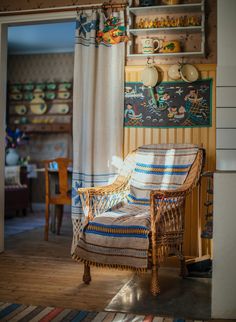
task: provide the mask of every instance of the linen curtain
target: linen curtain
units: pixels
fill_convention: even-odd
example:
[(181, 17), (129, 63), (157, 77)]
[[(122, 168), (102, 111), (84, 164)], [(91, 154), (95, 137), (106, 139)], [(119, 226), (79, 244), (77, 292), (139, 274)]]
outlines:
[(124, 79), (125, 36), (124, 17), (124, 10), (117, 12), (112, 12), (107, 18), (102, 9), (84, 11), (78, 14), (76, 26), (76, 37), (74, 67), (74, 86), (73, 109), (73, 166), (72, 189), (72, 219), (79, 219), (81, 225), (84, 220), (84, 216), (77, 190), (81, 187), (88, 187), (100, 185), (105, 185), (115, 177), (117, 170), (113, 163), (114, 157), (122, 158), (123, 131)]

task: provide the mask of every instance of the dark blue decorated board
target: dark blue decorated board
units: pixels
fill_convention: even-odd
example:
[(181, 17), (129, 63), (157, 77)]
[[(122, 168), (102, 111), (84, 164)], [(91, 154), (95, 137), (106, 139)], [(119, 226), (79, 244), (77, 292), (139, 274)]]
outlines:
[(182, 81), (164, 82), (153, 88), (146, 87), (140, 82), (125, 82), (125, 99), (124, 122), (124, 127), (162, 127), (166, 128), (173, 127), (211, 127), (212, 95), (212, 79), (203, 79), (190, 84)]

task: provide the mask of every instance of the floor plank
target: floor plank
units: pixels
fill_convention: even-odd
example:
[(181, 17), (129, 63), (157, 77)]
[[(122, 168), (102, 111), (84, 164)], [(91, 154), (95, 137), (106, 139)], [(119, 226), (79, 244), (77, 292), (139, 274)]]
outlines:
[(83, 266), (70, 258), (70, 249), (72, 237), (72, 227), (69, 214), (64, 220), (60, 237), (51, 233), (47, 242), (43, 240), (43, 226), (34, 229), (9, 235), (5, 240), (5, 252), (0, 255), (0, 302), (19, 303), (29, 305), (41, 305), (89, 310), (103, 310), (117, 293), (125, 284), (133, 274), (124, 271), (100, 269), (96, 268), (92, 269), (92, 283), (88, 286), (82, 283)]

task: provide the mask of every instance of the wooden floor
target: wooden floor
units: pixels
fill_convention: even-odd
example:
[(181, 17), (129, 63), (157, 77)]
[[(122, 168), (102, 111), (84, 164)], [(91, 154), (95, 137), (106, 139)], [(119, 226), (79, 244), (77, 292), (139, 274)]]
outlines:
[(122, 287), (129, 280), (132, 275), (131, 273), (117, 270), (107, 270), (95, 268), (92, 271), (92, 283), (88, 286), (82, 283), (82, 276), (83, 266), (70, 258), (70, 248), (72, 236), (72, 229), (69, 217), (64, 222), (62, 227), (61, 236), (50, 235), (48, 243), (43, 240), (43, 228), (38, 228), (28, 231), (7, 237), (5, 240), (5, 252), (0, 255), (0, 301), (5, 302), (59, 307), (92, 310), (103, 310)]

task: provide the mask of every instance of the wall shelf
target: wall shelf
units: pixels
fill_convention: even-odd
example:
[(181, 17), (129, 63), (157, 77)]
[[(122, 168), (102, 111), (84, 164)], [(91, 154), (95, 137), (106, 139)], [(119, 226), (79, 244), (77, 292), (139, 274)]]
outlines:
[[(144, 58), (149, 56), (160, 57), (205, 57), (205, 0), (200, 1), (202, 2), (173, 5), (161, 5), (146, 7), (129, 7), (128, 11), (129, 13), (129, 25), (127, 30), (130, 40), (127, 46), (127, 58)], [(137, 18), (152, 20), (155, 16), (159, 18), (162, 14), (173, 15), (191, 16), (191, 14), (196, 14), (201, 20), (201, 25), (190, 25), (178, 27), (144, 28), (137, 28)], [(141, 37), (164, 39), (166, 36), (169, 41), (172, 41), (171, 37), (172, 33), (176, 35), (176, 40), (179, 40), (181, 44), (181, 52), (167, 53), (142, 54)], [(186, 40), (185, 40), (185, 35), (187, 37), (193, 35)]]
[(154, 11), (158, 10), (158, 14), (171, 13), (176, 13), (187, 12), (185, 13), (192, 12), (198, 12), (202, 10), (204, 5), (204, 1), (203, 1), (199, 3), (189, 4), (167, 5), (152, 6), (146, 7), (130, 7), (129, 9), (130, 13), (134, 14), (136, 16), (142, 16), (153, 15)]
[(15, 129), (17, 128), (26, 133), (52, 133), (50, 132), (57, 133), (71, 133), (71, 124), (61, 123), (62, 124), (56, 123), (54, 124), (19, 124), (11, 125), (11, 128)]
[(202, 57), (204, 56), (204, 52), (179, 52), (177, 53), (163, 53), (141, 54), (142, 53), (134, 54), (128, 54), (127, 56), (131, 58), (135, 58), (150, 57), (160, 57), (158, 58), (165, 57), (184, 57), (191, 56), (198, 57)]
[(147, 35), (161, 33), (184, 33), (188, 32), (191, 33), (204, 31), (202, 26), (189, 26), (187, 27), (176, 27), (158, 28), (153, 28), (133, 29), (129, 29), (130, 34), (135, 35), (133, 36), (143, 35)]
[[(26, 84), (9, 84), (8, 91), (8, 112), (7, 123), (10, 128), (14, 129), (18, 128), (22, 131), (30, 134), (55, 133), (71, 133), (72, 129), (72, 108), (73, 102), (72, 97), (72, 89), (70, 88), (66, 90), (61, 90), (60, 86), (64, 85), (66, 83), (54, 83), (55, 85), (54, 89), (48, 89), (40, 92), (35, 90), (39, 84), (37, 83), (32, 83), (32, 89), (26, 89)], [(40, 106), (41, 103), (45, 109), (43, 109), (43, 113), (37, 113), (31, 108), (35, 105)], [(33, 100), (26, 99), (27, 95), (31, 94), (34, 99), (38, 97), (42, 100), (34, 102)], [(53, 93), (55, 98), (45, 98), (47, 92)], [(58, 98), (57, 95), (59, 95), (63, 92), (67, 93), (66, 97)], [(19, 107), (19, 114), (17, 107)], [(22, 107), (23, 111), (21, 112)]]

